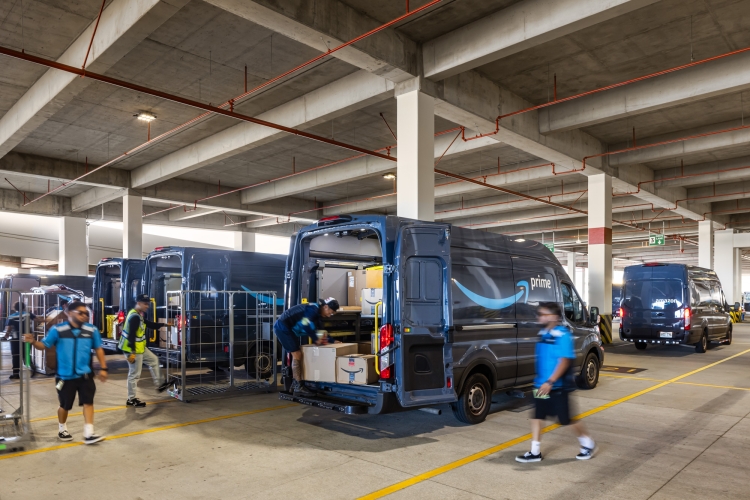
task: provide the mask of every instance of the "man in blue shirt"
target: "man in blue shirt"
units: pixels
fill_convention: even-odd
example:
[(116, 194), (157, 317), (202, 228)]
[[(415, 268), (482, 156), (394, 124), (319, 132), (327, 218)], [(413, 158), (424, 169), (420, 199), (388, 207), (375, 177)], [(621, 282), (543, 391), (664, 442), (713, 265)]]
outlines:
[[(534, 382), (535, 415), (532, 421), (532, 442), (530, 451), (516, 457), (516, 461), (524, 463), (542, 461), (540, 446), (542, 425), (547, 416), (556, 416), (561, 425), (571, 425), (569, 398), (569, 394), (573, 385), (570, 368), (575, 358), (573, 335), (565, 325), (561, 324), (562, 312), (559, 304), (552, 302), (541, 302), (537, 311), (538, 322), (544, 327), (539, 333), (540, 338), (536, 346), (536, 376)], [(578, 437), (581, 452), (575, 457), (580, 460), (588, 460), (592, 457), (596, 448), (595, 443), (588, 435), (579, 421), (570, 426)]]
[(33, 334), (24, 334), (24, 341), (41, 350), (55, 346), (57, 354), (57, 368), (56, 385), (60, 406), (58, 410), (59, 431), (58, 436), (61, 441), (69, 441), (73, 439), (66, 426), (68, 412), (72, 409), (77, 393), (79, 405), (83, 407), (84, 423), (83, 444), (94, 444), (105, 438), (95, 434), (93, 425), (95, 388), (91, 351), (95, 350), (100, 366), (99, 379), (104, 383), (107, 379), (107, 364), (101, 344), (101, 336), (97, 328), (88, 322), (89, 313), (85, 303), (75, 300), (68, 307), (69, 321), (63, 322), (52, 327), (42, 341), (35, 341)]
[(280, 316), (274, 325), (274, 333), (286, 351), (292, 355), (291, 367), (293, 376), (292, 393), (296, 396), (309, 397), (315, 394), (305, 387), (302, 378), (302, 352), (300, 346), (300, 340), (309, 341), (319, 345), (327, 342), (327, 338), (318, 338), (317, 331), (321, 329), (321, 319), (331, 317), (339, 308), (339, 302), (334, 298), (328, 298), (312, 304), (300, 304), (291, 307)]

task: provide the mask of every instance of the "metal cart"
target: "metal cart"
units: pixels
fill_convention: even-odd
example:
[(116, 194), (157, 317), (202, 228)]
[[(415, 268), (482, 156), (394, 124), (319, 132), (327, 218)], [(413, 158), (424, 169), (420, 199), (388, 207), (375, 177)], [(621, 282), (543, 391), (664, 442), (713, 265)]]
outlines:
[[(0, 344), (0, 453), (5, 453), (23, 450), (30, 437), (30, 399), (29, 394), (31, 369), (27, 358), (24, 354), (24, 344), (22, 340), (22, 335), (30, 331), (30, 325), (28, 320), (22, 321), (18, 332), (18, 338)], [(21, 362), (18, 382), (8, 380), (8, 375), (12, 373), (11, 358), (11, 342), (18, 342)], [(18, 290), (0, 289), (0, 294), (4, 295), (5, 304), (14, 304), (21, 301), (21, 294)], [(6, 311), (1, 311), (3, 331), (10, 313)]]

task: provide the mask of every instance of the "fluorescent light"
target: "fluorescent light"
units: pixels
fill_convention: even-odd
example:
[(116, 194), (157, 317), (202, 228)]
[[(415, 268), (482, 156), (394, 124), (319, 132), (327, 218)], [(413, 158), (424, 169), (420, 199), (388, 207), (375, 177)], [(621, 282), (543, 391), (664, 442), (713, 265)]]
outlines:
[(396, 174), (391, 172), (392, 173), (387, 173), (383, 175), (383, 178), (387, 180), (392, 180), (396, 179)]
[(156, 116), (150, 113), (145, 112), (141, 112), (136, 115), (137, 119), (141, 121), (150, 122), (156, 119)]

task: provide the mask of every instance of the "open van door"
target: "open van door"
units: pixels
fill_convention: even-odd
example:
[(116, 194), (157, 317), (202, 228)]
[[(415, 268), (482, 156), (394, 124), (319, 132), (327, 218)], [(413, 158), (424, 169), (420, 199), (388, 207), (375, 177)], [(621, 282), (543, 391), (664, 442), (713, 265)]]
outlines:
[(450, 224), (416, 222), (401, 226), (396, 244), (395, 255), (395, 323), (398, 346), (392, 353), (396, 371), (397, 392), (401, 405), (405, 407), (452, 402), (456, 400), (452, 368), (452, 330), (451, 285)]

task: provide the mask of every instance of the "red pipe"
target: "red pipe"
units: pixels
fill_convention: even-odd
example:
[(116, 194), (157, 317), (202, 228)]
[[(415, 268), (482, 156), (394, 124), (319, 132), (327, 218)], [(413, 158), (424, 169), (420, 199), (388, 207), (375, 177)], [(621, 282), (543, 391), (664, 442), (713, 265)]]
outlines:
[(462, 135), (462, 139), (465, 141), (473, 140), (499, 133), (499, 124), (501, 119), (548, 107), (557, 104), (569, 101), (590, 95), (613, 89), (671, 73), (734, 55), (750, 51), (750, 47), (744, 48), (686, 64), (617, 83), (588, 91), (557, 100), (526, 108), (506, 114), (498, 116), (495, 121), (496, 127), (494, 131), (468, 138)]
[(742, 167), (738, 167), (694, 174), (682, 175), (673, 177), (663, 178), (639, 182), (637, 186), (639, 188), (634, 192), (629, 192), (613, 194), (613, 197), (617, 197), (636, 194), (640, 192), (641, 188), (641, 184), (663, 182), (682, 179), (694, 177), (698, 177), (741, 170), (750, 169), (750, 166), (744, 166)]
[(107, 0), (103, 0), (100, 9), (92, 35), (81, 69), (85, 72), (86, 63), (95, 37), (105, 4)]

